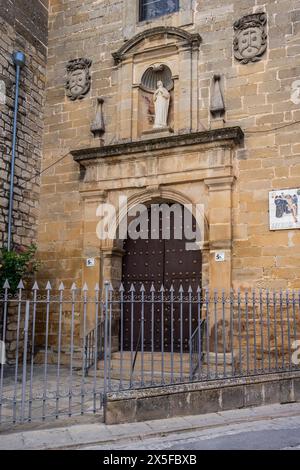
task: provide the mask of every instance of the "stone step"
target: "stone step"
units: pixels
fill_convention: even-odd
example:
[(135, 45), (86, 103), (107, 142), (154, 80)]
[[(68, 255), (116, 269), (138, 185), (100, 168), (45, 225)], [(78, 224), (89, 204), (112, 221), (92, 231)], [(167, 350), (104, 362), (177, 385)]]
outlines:
[[(144, 362), (150, 362), (151, 364), (152, 358), (152, 352), (144, 352)], [(161, 352), (154, 352), (153, 354), (154, 362), (161, 362), (162, 354)], [(224, 363), (224, 352), (218, 352), (217, 357), (217, 361), (220, 365)], [(131, 353), (127, 351), (123, 353), (123, 361), (131, 361)], [(225, 362), (229, 365), (232, 361), (232, 353), (225, 353)], [(116, 352), (112, 354), (112, 360), (121, 360), (121, 352)], [(180, 353), (174, 353), (173, 356), (174, 363), (180, 363)], [(189, 363), (190, 359), (189, 353), (183, 353), (183, 363)], [(164, 361), (167, 362), (167, 361), (171, 362), (171, 353), (168, 352), (164, 354)], [(209, 352), (209, 359), (211, 363), (215, 359), (215, 352)], [(202, 362), (205, 363), (207, 360), (207, 354), (203, 350), (203, 358)], [(141, 358), (141, 352), (139, 352), (137, 356), (137, 360)]]
[[(107, 377), (113, 380), (119, 381), (121, 379), (126, 382), (133, 381), (139, 382), (142, 380), (142, 376), (141, 371), (135, 370), (132, 375), (130, 369), (123, 369), (122, 374), (122, 378), (119, 370), (111, 370), (107, 373)], [(174, 370), (173, 373), (165, 370), (163, 375), (165, 382), (171, 382), (171, 379), (174, 378), (174, 380), (180, 381), (181, 380), (186, 381), (190, 380), (190, 375), (189, 371), (183, 371), (182, 376), (179, 370)], [(154, 370), (152, 375), (152, 372), (148, 370), (144, 370), (143, 379), (147, 382), (151, 382), (152, 377), (155, 381), (160, 383), (162, 379), (162, 370)], [(224, 374), (224, 368), (218, 365), (217, 372), (215, 367), (210, 367), (210, 376), (217, 376), (222, 377)], [(104, 377), (104, 371), (102, 367), (99, 371), (98, 369), (96, 376), (103, 379)], [(201, 375), (205, 378), (207, 375), (207, 366), (203, 366)], [(91, 378), (94, 374), (94, 371), (90, 370), (88, 374)], [(230, 376), (231, 368), (227, 368), (227, 372)], [(196, 378), (198, 377), (197, 373), (193, 376)]]
[[(190, 374), (190, 357), (188, 353), (183, 355), (182, 369), (181, 370), (180, 353), (174, 353), (174, 362), (172, 368), (171, 353), (165, 353), (164, 360), (164, 375), (171, 377), (172, 376), (180, 378), (182, 371), (183, 376), (189, 378)], [(224, 354), (218, 354), (216, 359), (215, 353), (210, 353), (208, 357), (204, 353), (201, 364), (205, 374), (208, 368), (207, 363), (209, 361), (209, 367), (213, 370), (217, 370), (220, 375), (224, 372), (224, 361), (226, 365), (226, 369), (232, 370), (232, 357), (231, 353), (225, 355), (225, 362), (224, 359)], [(112, 357), (107, 367), (110, 367), (110, 375), (112, 379), (119, 380), (121, 371), (121, 352), (112, 353)], [(132, 364), (130, 352), (123, 353), (122, 370), (122, 378), (129, 381), (132, 373)], [(153, 375), (158, 378), (162, 376), (162, 368), (161, 353), (155, 352), (153, 356)], [(147, 352), (144, 357), (144, 361), (143, 368), (144, 374), (151, 378), (152, 372), (152, 354)], [(141, 377), (141, 368), (142, 360), (140, 352), (136, 359), (134, 373), (133, 375), (135, 380), (139, 380), (135, 377)], [(104, 376), (104, 361), (98, 361), (97, 370), (97, 376), (102, 377)], [(94, 374), (93, 367), (89, 372), (89, 376)]]

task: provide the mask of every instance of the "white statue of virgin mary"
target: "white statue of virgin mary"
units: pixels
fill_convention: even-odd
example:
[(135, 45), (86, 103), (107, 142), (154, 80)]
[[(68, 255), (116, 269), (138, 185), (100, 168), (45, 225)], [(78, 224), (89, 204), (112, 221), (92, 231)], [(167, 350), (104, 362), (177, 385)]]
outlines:
[(170, 94), (161, 81), (157, 81), (157, 87), (158, 87), (154, 94), (153, 98), (155, 107), (155, 116), (154, 129), (165, 128), (167, 127), (167, 122), (169, 109), (170, 99)]

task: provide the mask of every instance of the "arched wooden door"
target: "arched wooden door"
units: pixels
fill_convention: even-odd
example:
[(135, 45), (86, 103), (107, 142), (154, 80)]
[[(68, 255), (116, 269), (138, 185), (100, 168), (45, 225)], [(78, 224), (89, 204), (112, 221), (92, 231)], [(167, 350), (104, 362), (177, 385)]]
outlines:
[[(187, 300), (189, 285), (193, 290), (193, 296), (196, 296), (197, 288), (201, 287), (202, 273), (202, 254), (200, 250), (187, 250), (187, 244), (192, 240), (187, 240), (183, 235), (182, 239), (175, 239), (174, 232), (174, 216), (172, 212), (170, 218), (170, 239), (165, 239), (162, 235), (162, 213), (159, 212), (160, 226), (158, 239), (142, 239), (134, 240), (128, 237), (124, 243), (125, 254), (123, 260), (122, 281), (125, 289), (127, 300), (124, 306), (123, 321), (123, 347), (125, 351), (137, 348), (140, 339), (141, 319), (141, 299), (140, 290), (143, 283), (146, 290), (145, 296), (147, 300), (144, 304), (144, 351), (151, 351), (153, 346), (153, 337), (152, 330), (154, 326), (154, 351), (162, 351), (162, 321), (164, 330), (163, 337), (164, 351), (171, 351), (173, 343), (173, 351), (180, 351), (182, 341), (184, 352), (189, 350), (190, 331), (194, 331), (198, 324), (197, 304), (192, 304), (192, 316)], [(135, 288), (135, 296), (137, 300), (134, 304), (134, 312), (132, 317), (132, 306), (129, 301), (128, 293), (132, 284)], [(180, 307), (179, 296), (179, 291), (181, 284), (184, 290), (184, 301)], [(155, 304), (151, 302), (150, 290), (153, 283), (155, 290)], [(174, 290), (174, 302), (170, 303), (170, 289), (173, 284)], [(165, 290), (164, 301), (162, 304), (160, 291), (162, 284)], [(171, 332), (171, 309), (173, 321), (173, 336)], [(151, 229), (150, 208), (148, 214), (148, 222)], [(196, 230), (196, 221), (193, 217), (193, 230)], [(182, 327), (180, 319), (182, 315)]]

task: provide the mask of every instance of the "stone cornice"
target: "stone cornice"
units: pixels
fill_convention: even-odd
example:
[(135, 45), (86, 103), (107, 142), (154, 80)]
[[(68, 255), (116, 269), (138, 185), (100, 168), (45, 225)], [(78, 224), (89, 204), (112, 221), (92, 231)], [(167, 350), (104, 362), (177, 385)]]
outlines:
[(101, 147), (80, 149), (70, 152), (76, 162), (80, 163), (87, 162), (92, 162), (98, 159), (103, 159), (107, 157), (130, 155), (140, 153), (144, 153), (187, 146), (211, 144), (224, 144), (232, 146), (237, 145), (243, 141), (244, 133), (240, 127), (230, 127), (226, 128), (218, 129), (187, 134), (173, 135), (163, 138), (121, 143)]
[(149, 29), (148, 29), (136, 35), (125, 43), (120, 49), (112, 54), (116, 64), (121, 63), (127, 53), (138, 44), (145, 39), (158, 35), (162, 34), (175, 36), (178, 40), (183, 40), (191, 46), (199, 46), (201, 42), (201, 36), (197, 33), (192, 34), (180, 28), (174, 27), (170, 27), (161, 26)]

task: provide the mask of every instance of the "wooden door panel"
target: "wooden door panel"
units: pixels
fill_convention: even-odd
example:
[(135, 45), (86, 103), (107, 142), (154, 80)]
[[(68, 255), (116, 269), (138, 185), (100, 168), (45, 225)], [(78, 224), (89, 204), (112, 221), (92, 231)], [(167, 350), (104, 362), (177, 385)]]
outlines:
[[(191, 310), (188, 301), (188, 287), (192, 287), (194, 297), (198, 288), (201, 284), (202, 259), (200, 250), (194, 251), (186, 249), (187, 239), (177, 240), (173, 238), (169, 240), (152, 240), (133, 240), (129, 238), (124, 242), (125, 255), (123, 261), (123, 283), (125, 288), (127, 301), (124, 307), (124, 350), (140, 348), (142, 308), (144, 308), (144, 351), (152, 351), (152, 328), (154, 328), (154, 351), (161, 351), (163, 347), (166, 352), (172, 350), (171, 317), (173, 311), (173, 351), (189, 351), (189, 345), (190, 331), (194, 331), (197, 325), (198, 316), (197, 305), (193, 304)], [(132, 327), (132, 306), (128, 299), (128, 293), (132, 283), (135, 288), (135, 301), (133, 305), (133, 338), (131, 337)], [(150, 290), (152, 283), (156, 291), (154, 304), (149, 301), (151, 297)], [(140, 289), (144, 284), (146, 301), (142, 307)], [(179, 300), (179, 286), (183, 286), (184, 292), (183, 297), (184, 301), (181, 306)], [(173, 305), (170, 300), (170, 289), (173, 284), (175, 292)], [(174, 222), (171, 216), (171, 234), (174, 234)], [(164, 296), (159, 292), (163, 283), (165, 290)], [(159, 233), (162, 237), (162, 222), (161, 220)], [(149, 213), (149, 226), (151, 227)], [(164, 333), (162, 341), (162, 329)]]

